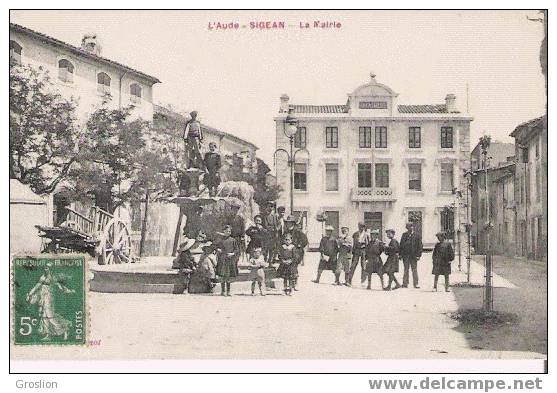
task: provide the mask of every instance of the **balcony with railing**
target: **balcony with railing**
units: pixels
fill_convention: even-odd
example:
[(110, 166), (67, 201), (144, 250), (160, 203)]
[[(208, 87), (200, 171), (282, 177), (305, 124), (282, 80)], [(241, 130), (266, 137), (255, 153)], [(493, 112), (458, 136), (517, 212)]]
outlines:
[(351, 194), (351, 200), (354, 202), (372, 202), (379, 201), (386, 202), (395, 201), (396, 199), (392, 188), (363, 188), (353, 187)]

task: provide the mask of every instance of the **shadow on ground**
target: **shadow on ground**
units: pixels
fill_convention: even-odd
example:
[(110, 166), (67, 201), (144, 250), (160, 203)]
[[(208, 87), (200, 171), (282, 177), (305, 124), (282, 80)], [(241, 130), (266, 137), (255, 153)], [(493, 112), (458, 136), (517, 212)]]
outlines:
[[(480, 350), (509, 351), (526, 351), (547, 354), (547, 281), (546, 266), (533, 261), (523, 261), (498, 257), (494, 262), (494, 272), (516, 285), (516, 288), (494, 288), (494, 311), (516, 314), (517, 322), (493, 326), (478, 326), (459, 324), (455, 329), (464, 335), (469, 344), (470, 348)], [(469, 309), (481, 309), (483, 302), (483, 288), (452, 287), (459, 311)]]

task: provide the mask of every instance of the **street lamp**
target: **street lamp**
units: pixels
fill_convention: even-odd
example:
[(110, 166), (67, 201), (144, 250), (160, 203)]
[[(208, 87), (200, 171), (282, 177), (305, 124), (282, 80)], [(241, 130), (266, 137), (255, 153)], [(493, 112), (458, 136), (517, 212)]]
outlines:
[(289, 140), (290, 151), (280, 148), (276, 149), (274, 153), (275, 167), (276, 165), (276, 157), (277, 153), (282, 152), (286, 154), (287, 158), (287, 162), (290, 169), (290, 214), (293, 214), (294, 210), (293, 192), (294, 190), (294, 166), (296, 158), (296, 154), (301, 151), (305, 151), (309, 156), (309, 152), (304, 148), (298, 149), (294, 152), (294, 138), (298, 130), (298, 120), (292, 115), (293, 109), (289, 107), (288, 114), (283, 123), (283, 133)]

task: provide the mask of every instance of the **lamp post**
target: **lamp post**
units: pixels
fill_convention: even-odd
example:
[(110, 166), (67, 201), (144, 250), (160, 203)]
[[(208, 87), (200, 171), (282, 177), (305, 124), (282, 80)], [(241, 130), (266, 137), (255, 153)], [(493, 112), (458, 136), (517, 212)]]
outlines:
[(304, 148), (298, 149), (294, 152), (294, 138), (298, 129), (298, 121), (292, 114), (293, 109), (289, 108), (288, 114), (283, 123), (283, 132), (289, 141), (289, 151), (282, 148), (275, 149), (274, 155), (275, 167), (276, 165), (276, 157), (277, 153), (282, 152), (286, 154), (287, 158), (287, 163), (289, 168), (290, 176), (289, 182), (290, 186), (290, 214), (294, 214), (294, 166), (297, 153), (304, 150), (309, 156), (309, 152)]

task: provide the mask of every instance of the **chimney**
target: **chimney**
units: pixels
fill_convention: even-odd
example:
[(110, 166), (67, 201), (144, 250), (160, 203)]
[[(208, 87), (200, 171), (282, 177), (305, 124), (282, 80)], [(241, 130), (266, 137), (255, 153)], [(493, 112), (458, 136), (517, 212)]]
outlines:
[(445, 100), (446, 108), (448, 113), (452, 113), (457, 112), (456, 105), (456, 96), (453, 94), (447, 94)]
[(376, 74), (374, 72), (370, 72), (370, 82), (371, 84), (375, 84), (377, 83), (376, 80)]
[(102, 51), (102, 47), (96, 34), (92, 33), (87, 33), (89, 34), (84, 34), (84, 35), (81, 42), (81, 48), (86, 51), (95, 55), (100, 56)]
[(280, 97), (280, 107), (279, 112), (282, 113), (288, 113), (289, 109), (289, 96), (286, 94), (282, 94)]

